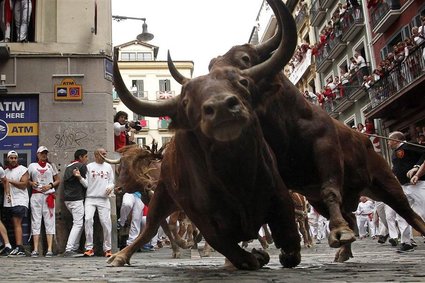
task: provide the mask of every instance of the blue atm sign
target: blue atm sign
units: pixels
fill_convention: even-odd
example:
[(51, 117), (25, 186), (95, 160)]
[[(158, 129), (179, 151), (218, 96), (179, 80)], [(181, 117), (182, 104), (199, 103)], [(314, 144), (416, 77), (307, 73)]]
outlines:
[(39, 129), (38, 124), (38, 97), (2, 97), (0, 100), (0, 149), (2, 150), (36, 149), (38, 142)]

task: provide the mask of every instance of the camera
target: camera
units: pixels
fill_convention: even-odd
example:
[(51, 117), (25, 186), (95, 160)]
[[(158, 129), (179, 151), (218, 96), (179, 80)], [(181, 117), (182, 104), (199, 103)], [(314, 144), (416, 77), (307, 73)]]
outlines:
[(126, 124), (126, 128), (130, 128), (128, 127), (135, 129), (137, 131), (138, 131), (142, 130), (142, 126), (140, 125), (140, 121), (131, 121)]

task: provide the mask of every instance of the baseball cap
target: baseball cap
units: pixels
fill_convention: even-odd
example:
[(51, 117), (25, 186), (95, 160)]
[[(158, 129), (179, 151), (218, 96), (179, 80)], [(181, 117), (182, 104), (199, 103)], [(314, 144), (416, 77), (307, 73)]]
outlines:
[(14, 155), (14, 156), (18, 156), (18, 153), (16, 151), (12, 150), (7, 153), (7, 157)]
[(49, 152), (48, 151), (47, 147), (44, 146), (40, 146), (37, 151), (37, 153), (41, 153), (41, 152), (45, 151)]

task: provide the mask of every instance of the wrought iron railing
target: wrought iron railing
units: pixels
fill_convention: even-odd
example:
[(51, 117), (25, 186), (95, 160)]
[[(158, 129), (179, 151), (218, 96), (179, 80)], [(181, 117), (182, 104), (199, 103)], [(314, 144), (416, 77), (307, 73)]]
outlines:
[(370, 14), (371, 18), (371, 25), (372, 29), (376, 27), (377, 25), (385, 16), (390, 10), (390, 6), (384, 1), (378, 3), (376, 7), (372, 10)]
[(372, 108), (374, 108), (378, 106), (389, 98), (403, 90), (403, 89), (414, 81), (425, 76), (425, 59), (423, 55), (425, 45), (425, 41), (422, 45), (410, 50), (409, 54), (403, 61), (399, 62), (388, 72), (371, 86), (368, 90), (369, 96), (371, 100)]
[(341, 29), (343, 33), (346, 33), (354, 24), (359, 23), (363, 23), (364, 21), (363, 13), (361, 9), (359, 8), (349, 8), (344, 14), (341, 20)]

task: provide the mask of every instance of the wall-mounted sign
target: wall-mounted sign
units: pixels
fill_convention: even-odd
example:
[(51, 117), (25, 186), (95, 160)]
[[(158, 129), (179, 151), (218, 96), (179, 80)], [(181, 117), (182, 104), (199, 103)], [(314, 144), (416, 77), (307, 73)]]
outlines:
[(82, 87), (81, 85), (77, 84), (76, 84), (74, 80), (70, 78), (64, 78), (59, 85), (55, 84), (54, 89), (55, 96), (55, 100), (67, 101), (71, 100), (72, 101), (81, 101), (83, 96)]

